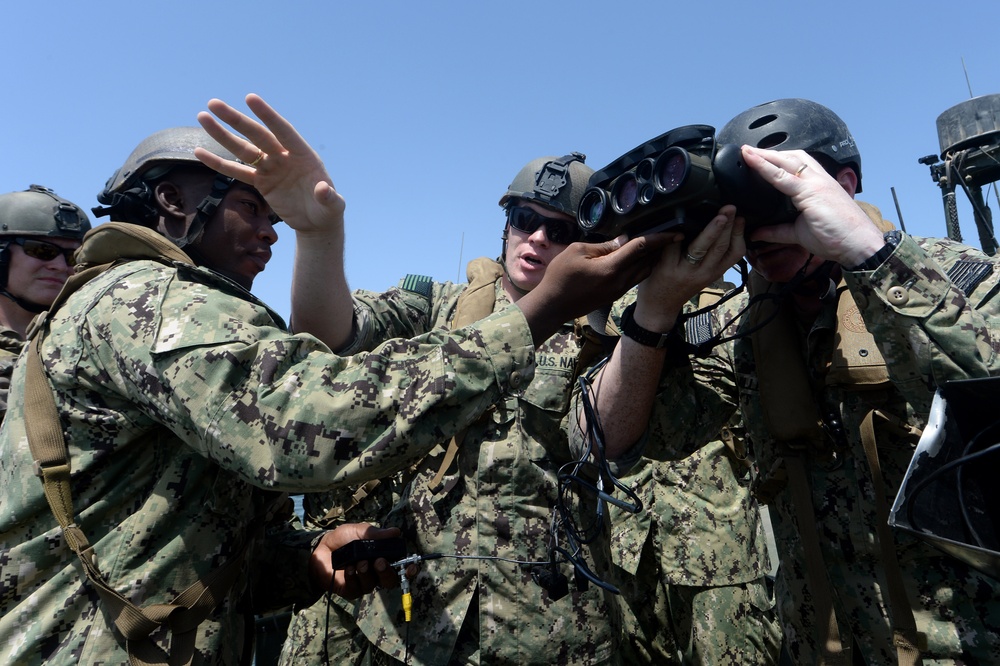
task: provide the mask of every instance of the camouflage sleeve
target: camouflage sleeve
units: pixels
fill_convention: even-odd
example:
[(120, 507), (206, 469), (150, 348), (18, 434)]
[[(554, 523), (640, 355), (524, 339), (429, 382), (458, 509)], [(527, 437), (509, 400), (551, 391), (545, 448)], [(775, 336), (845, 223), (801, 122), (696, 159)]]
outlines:
[[(643, 438), (628, 453), (616, 462), (618, 472), (624, 472), (642, 456), (656, 460), (671, 460), (685, 458), (705, 443), (717, 438), (720, 431), (730, 420), (739, 405), (731, 354), (731, 342), (715, 348), (704, 358), (689, 357), (685, 354), (673, 354), (664, 367), (649, 423)], [(580, 430), (576, 416), (581, 406), (582, 396), (578, 386), (574, 392), (570, 426), (571, 442), (574, 451), (582, 450), (585, 436)], [(735, 304), (715, 309), (709, 313), (715, 330), (724, 330), (743, 300)], [(620, 327), (621, 312), (635, 299), (634, 290), (615, 303), (609, 317)], [(692, 304), (685, 307), (685, 312), (690, 312), (696, 307)]]
[[(534, 350), (527, 322), (516, 307), (507, 308), (470, 327), (451, 333), (434, 331), (413, 340), (391, 340), (369, 353), (345, 358), (335, 355), (311, 335), (292, 335), (277, 326), (266, 308), (164, 268), (135, 269), (133, 265), (108, 272), (73, 296), (88, 294), (96, 300), (88, 307), (66, 307), (58, 313), (44, 347), (59, 368), (69, 366), (65, 376), (50, 368), (54, 383), (71, 392), (90, 391), (119, 400), (122, 395), (144, 415), (169, 429), (202, 455), (258, 486), (296, 492), (323, 490), (340, 483), (355, 483), (395, 472), (469, 424), (514, 383), (530, 381), (534, 373)], [(96, 363), (73, 362), (73, 357), (95, 359)], [(91, 395), (79, 395), (81, 404), (95, 400)]]
[(428, 282), (429, 293), (421, 293), (398, 286), (381, 293), (362, 290), (354, 291), (355, 311), (355, 337), (348, 347), (337, 352), (341, 355), (348, 355), (371, 350), (380, 343), (393, 338), (411, 338), (437, 328), (447, 328), (458, 295), (465, 286), (451, 283)]
[(1000, 300), (996, 296), (1000, 273), (997, 260), (969, 247), (944, 239), (919, 239), (904, 235), (900, 244), (889, 258), (875, 271), (845, 272), (845, 277), (868, 328), (878, 343), (894, 383), (919, 411), (927, 412), (936, 386), (947, 380), (987, 376), (1000, 372), (1000, 333), (997, 329)]
[[(691, 356), (668, 364), (663, 373), (650, 421), (650, 434), (645, 456), (655, 460), (677, 460), (686, 458), (705, 444), (718, 438), (721, 430), (730, 422), (737, 410), (739, 402), (732, 356), (732, 341), (713, 347), (705, 356)], [(710, 311), (707, 315), (714, 331), (731, 331), (729, 323), (746, 301), (742, 298), (737, 298)], [(688, 314), (696, 308), (693, 303), (684, 307)]]

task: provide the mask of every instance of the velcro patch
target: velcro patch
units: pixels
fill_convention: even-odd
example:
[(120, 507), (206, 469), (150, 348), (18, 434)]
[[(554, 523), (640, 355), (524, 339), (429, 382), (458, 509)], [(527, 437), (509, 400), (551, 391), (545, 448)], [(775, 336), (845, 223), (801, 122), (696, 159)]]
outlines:
[(981, 261), (959, 260), (951, 268), (947, 274), (955, 286), (960, 289), (965, 295), (969, 295), (978, 285), (992, 273), (994, 266), (990, 263)]
[(432, 290), (432, 277), (421, 275), (407, 274), (403, 280), (401, 286), (402, 289), (430, 298)]

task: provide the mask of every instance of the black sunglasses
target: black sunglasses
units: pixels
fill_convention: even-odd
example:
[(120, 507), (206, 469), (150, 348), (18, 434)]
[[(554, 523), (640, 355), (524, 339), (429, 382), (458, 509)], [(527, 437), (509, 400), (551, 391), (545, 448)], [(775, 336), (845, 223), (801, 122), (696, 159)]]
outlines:
[(561, 219), (547, 217), (529, 208), (520, 206), (510, 206), (507, 211), (509, 224), (512, 228), (527, 234), (532, 234), (540, 227), (544, 225), (546, 235), (552, 243), (561, 244), (568, 244), (578, 241), (583, 235), (577, 223)]
[(62, 254), (65, 258), (67, 265), (73, 266), (73, 254), (77, 248), (64, 248), (55, 244), (35, 239), (25, 238), (13, 238), (11, 242), (21, 246), (25, 254), (31, 257), (44, 261), (52, 261)]

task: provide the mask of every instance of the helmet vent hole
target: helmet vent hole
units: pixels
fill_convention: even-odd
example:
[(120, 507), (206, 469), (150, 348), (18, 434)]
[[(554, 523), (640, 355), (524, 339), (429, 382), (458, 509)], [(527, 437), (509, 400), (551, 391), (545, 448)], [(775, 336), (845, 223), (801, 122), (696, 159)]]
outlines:
[(785, 132), (776, 132), (763, 138), (756, 144), (758, 148), (765, 149), (773, 148), (782, 144), (789, 139), (789, 135)]
[(777, 116), (773, 114), (769, 114), (759, 118), (755, 120), (750, 124), (748, 128), (752, 130), (757, 129), (763, 126), (775, 121), (777, 118)]

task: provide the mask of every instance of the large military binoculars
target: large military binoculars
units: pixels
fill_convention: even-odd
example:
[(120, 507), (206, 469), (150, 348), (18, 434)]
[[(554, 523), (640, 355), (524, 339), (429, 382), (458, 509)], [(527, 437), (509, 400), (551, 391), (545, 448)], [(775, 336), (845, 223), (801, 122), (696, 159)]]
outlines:
[(591, 176), (577, 212), (578, 224), (587, 236), (595, 238), (612, 238), (624, 233), (631, 237), (651, 231), (680, 231), (692, 239), (727, 203), (736, 205), (738, 215), (744, 216), (748, 230), (761, 225), (789, 222), (795, 219), (797, 212), (789, 199), (766, 182), (743, 162), (740, 145), (717, 144), (713, 127), (705, 125), (690, 125), (671, 130), (631, 150)]

